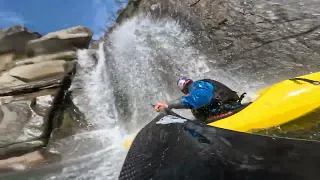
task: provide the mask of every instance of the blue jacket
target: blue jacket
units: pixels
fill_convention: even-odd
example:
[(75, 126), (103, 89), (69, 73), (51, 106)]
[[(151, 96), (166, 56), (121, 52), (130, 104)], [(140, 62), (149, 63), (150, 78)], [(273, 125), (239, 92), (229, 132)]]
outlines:
[(202, 81), (194, 81), (190, 86), (189, 92), (190, 90), (190, 92), (188, 96), (182, 96), (181, 99), (184, 105), (189, 108), (199, 108), (208, 104), (214, 101), (213, 94), (215, 90), (215, 87), (210, 83)]

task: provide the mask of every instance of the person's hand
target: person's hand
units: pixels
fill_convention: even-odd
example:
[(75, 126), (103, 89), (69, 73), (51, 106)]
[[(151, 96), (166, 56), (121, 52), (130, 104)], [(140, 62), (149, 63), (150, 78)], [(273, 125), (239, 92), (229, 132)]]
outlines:
[(155, 107), (154, 107), (157, 112), (158, 112), (163, 108), (168, 108), (168, 104), (164, 102), (160, 102), (156, 104)]

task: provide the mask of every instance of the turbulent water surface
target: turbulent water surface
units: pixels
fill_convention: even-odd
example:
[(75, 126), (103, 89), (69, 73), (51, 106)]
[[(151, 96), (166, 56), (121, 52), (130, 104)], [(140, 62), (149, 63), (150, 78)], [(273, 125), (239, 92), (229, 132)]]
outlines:
[[(48, 175), (41, 175), (43, 179), (104, 179), (117, 179), (118, 175), (127, 152), (123, 145), (126, 135), (136, 132), (145, 124), (156, 116), (150, 104), (160, 100), (168, 101), (181, 95), (175, 86), (178, 77), (185, 76), (196, 79), (201, 78), (213, 78), (224, 83), (240, 93), (245, 92), (253, 92), (267, 85), (257, 77), (249, 80), (245, 74), (241, 77), (230, 74), (225, 70), (215, 68), (216, 61), (215, 57), (208, 57), (192, 46), (193, 38), (192, 33), (182, 29), (177, 22), (169, 19), (163, 20), (154, 20), (147, 17), (136, 17), (123, 24), (111, 34), (109, 41), (101, 45), (98, 51), (99, 59), (96, 64), (87, 51), (83, 50), (78, 51), (79, 69), (71, 88), (78, 91), (74, 96), (74, 102), (85, 114), (95, 131), (81, 131), (76, 135), (61, 140), (61, 148), (63, 152), (63, 161), (58, 165), (53, 166), (41, 171)], [(183, 116), (191, 117), (187, 111), (179, 111)], [(272, 72), (263, 76), (272, 78)]]

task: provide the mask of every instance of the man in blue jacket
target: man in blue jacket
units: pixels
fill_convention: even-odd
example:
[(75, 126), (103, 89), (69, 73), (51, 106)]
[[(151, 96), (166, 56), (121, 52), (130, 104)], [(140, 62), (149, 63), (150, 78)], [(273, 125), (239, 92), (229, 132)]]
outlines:
[(158, 112), (161, 108), (176, 109), (192, 109), (193, 114), (198, 118), (209, 117), (207, 116), (215, 115), (217, 111), (221, 106), (233, 104), (239, 101), (239, 97), (237, 93), (225, 85), (217, 81), (209, 79), (205, 79), (194, 81), (185, 77), (181, 77), (177, 82), (177, 84), (180, 89), (185, 95), (175, 100), (168, 103), (164, 103), (160, 102), (155, 105), (155, 108)]

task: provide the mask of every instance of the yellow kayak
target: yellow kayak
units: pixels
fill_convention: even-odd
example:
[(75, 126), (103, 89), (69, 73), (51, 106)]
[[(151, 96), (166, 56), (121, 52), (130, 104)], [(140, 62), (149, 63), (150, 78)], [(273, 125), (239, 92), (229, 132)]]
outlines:
[(265, 129), (277, 126), (296, 119), (320, 107), (320, 72), (317, 72), (287, 80), (274, 84), (255, 93), (258, 97), (255, 101), (239, 112), (233, 115), (208, 124), (208, 125), (231, 130), (243, 132), (247, 132), (261, 129)]
[[(231, 130), (242, 132), (249, 132), (266, 129), (285, 124), (311, 112), (320, 107), (320, 72), (310, 74), (282, 81), (256, 92), (257, 99), (238, 112), (221, 119), (215, 121), (207, 124), (207, 125)], [(133, 135), (125, 141), (125, 147), (129, 148), (134, 138)]]

